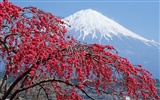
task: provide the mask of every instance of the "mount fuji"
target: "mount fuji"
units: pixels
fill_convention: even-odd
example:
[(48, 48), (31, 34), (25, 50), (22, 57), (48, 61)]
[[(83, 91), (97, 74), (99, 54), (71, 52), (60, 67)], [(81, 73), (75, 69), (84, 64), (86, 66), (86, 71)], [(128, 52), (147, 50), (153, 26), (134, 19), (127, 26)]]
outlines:
[(153, 78), (159, 78), (160, 80), (160, 66), (159, 59), (160, 43), (157, 42), (153, 40), (149, 40), (127, 29), (121, 25), (105, 16), (100, 13), (96, 11), (91, 9), (86, 9), (88, 10), (81, 10), (63, 19), (67, 24), (71, 25), (71, 27), (68, 27), (67, 26), (68, 30), (67, 34), (72, 36), (79, 41), (84, 42), (90, 44), (95, 43), (99, 43), (105, 45), (110, 44), (108, 45), (113, 45), (117, 51), (118, 51), (120, 56), (128, 58), (129, 61), (133, 64), (142, 64), (143, 68), (150, 71), (153, 75)]

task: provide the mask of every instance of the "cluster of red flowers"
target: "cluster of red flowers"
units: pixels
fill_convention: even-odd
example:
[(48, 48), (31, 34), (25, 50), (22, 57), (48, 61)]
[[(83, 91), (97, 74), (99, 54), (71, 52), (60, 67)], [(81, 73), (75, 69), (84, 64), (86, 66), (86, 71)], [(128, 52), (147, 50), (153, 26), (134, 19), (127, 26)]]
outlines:
[[(57, 100), (62, 100), (66, 99), (75, 100), (82, 100), (82, 98), (77, 91), (79, 90), (88, 97), (93, 98), (87, 94), (86, 90), (94, 91), (101, 95), (106, 94), (110, 94), (113, 98), (118, 97), (124, 98), (126, 96), (137, 99), (142, 96), (142, 98), (147, 99), (158, 99), (158, 96), (156, 92), (156, 88), (154, 86), (155, 80), (151, 79), (151, 74), (147, 71), (138, 66), (141, 65), (134, 66), (125, 58), (118, 56), (118, 54), (114, 47), (109, 45), (104, 46), (99, 44), (94, 44), (90, 45), (86, 44), (82, 44), (77, 41), (72, 37), (66, 35), (67, 30), (65, 27), (65, 23), (50, 13), (45, 12), (33, 7), (29, 7), (21, 8), (14, 5), (9, 2), (5, 1), (0, 3), (0, 44), (0, 54), (3, 61), (5, 63), (7, 75), (8, 75), (17, 79), (12, 86), (13, 87), (7, 90), (11, 92), (15, 91), (16, 93), (21, 91), (30, 89), (37, 84), (42, 84), (45, 82), (51, 82), (52, 89), (46, 91), (49, 96), (49, 91), (53, 90), (55, 91)], [(71, 87), (67, 88), (61, 87), (61, 84), (65, 85), (65, 87)], [(4, 98), (8, 96), (6, 91)], [(44, 80), (50, 77), (53, 79)], [(15, 88), (14, 84), (19, 87)], [(38, 80), (40, 76), (42, 80)]]

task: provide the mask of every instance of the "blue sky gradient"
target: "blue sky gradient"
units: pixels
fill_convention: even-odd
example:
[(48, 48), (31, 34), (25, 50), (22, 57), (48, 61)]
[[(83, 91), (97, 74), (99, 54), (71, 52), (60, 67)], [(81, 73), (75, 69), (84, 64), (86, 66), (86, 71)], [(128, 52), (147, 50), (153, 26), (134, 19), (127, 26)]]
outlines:
[(159, 23), (160, 23), (159, 18), (159, 4), (160, 4), (159, 0), (107, 0), (103, 1), (93, 0), (8, 0), (10, 1), (14, 4), (23, 7), (28, 6), (30, 5), (35, 6), (45, 11), (53, 13), (55, 15), (59, 16), (66, 17), (80, 10), (88, 9), (92, 9), (97, 11), (112, 19), (128, 29), (148, 39), (152, 40), (152, 39), (156, 41), (156, 42), (160, 42), (160, 38)]

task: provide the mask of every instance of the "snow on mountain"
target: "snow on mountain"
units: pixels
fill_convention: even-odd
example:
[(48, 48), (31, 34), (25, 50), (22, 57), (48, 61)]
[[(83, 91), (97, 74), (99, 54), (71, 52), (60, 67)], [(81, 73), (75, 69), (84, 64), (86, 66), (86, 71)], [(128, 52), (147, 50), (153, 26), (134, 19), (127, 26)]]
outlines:
[(86, 9), (88, 10), (83, 10), (79, 11), (72, 15), (64, 19), (69, 21), (69, 25), (72, 27), (67, 29), (72, 30), (79, 31), (80, 33), (80, 34), (78, 38), (78, 41), (81, 37), (84, 40), (86, 36), (91, 35), (92, 35), (92, 39), (97, 38), (98, 38), (100, 43), (101, 43), (101, 39), (104, 38), (107, 40), (112, 39), (113, 36), (116, 36), (121, 39), (122, 36), (136, 38), (134, 39), (138, 39), (144, 43), (148, 45), (152, 44), (157, 45), (159, 45), (159, 43), (154, 42), (156, 41), (151, 41), (144, 38), (132, 32), (116, 22), (110, 19), (98, 12), (91, 9)]
[(98, 12), (90, 9), (86, 9), (88, 10), (82, 10), (77, 12), (72, 15), (69, 16), (64, 19), (63, 19), (66, 23), (70, 25), (72, 27), (68, 27), (68, 34), (72, 36), (74, 36), (74, 38), (82, 42), (86, 42), (90, 44), (93, 43), (99, 43), (105, 45), (109, 44), (114, 46), (119, 53), (119, 55), (125, 57), (129, 59), (132, 64), (142, 64), (144, 68), (148, 70), (152, 73), (154, 78), (160, 78), (160, 66), (159, 59), (160, 43), (158, 43), (153, 40), (149, 40), (141, 36), (140, 36), (133, 32), (127, 29), (121, 25), (105, 16)]

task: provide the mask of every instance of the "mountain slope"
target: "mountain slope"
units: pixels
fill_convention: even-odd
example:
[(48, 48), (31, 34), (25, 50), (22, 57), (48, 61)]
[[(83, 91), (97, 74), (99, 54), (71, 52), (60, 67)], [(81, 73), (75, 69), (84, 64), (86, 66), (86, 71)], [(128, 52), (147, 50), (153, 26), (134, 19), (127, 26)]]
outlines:
[[(154, 41), (151, 41), (144, 38), (132, 32), (119, 24), (103, 15), (96, 11), (89, 9), (86, 10), (83, 10), (79, 11), (76, 13), (66, 18), (65, 19), (69, 21), (69, 23), (71, 26), (72, 27), (68, 29), (71, 30), (80, 31), (80, 33), (78, 39), (82, 38), (84, 40), (86, 36), (90, 35), (88, 34), (92, 35), (92, 39), (96, 38), (100, 40), (98, 41), (101, 42), (101, 39), (104, 38), (108, 40), (108, 39), (112, 39), (113, 36), (117, 36), (120, 40), (122, 36), (136, 38), (134, 39), (138, 39), (144, 43), (148, 45), (150, 44), (159, 45), (159, 44)], [(76, 34), (75, 34), (73, 35), (78, 35)]]
[(142, 64), (144, 68), (150, 71), (153, 73), (153, 77), (160, 78), (159, 75), (160, 70), (159, 61), (159, 56), (158, 56), (160, 48), (160, 43), (158, 43), (152, 40), (153, 41), (143, 38), (145, 37), (140, 36), (133, 32), (127, 29), (121, 25), (105, 16), (98, 12), (90, 9), (86, 9), (88, 10), (83, 10), (76, 12), (76, 13), (65, 18), (64, 21), (69, 21), (68, 24), (72, 26), (69, 28), (68, 26), (68, 30), (69, 30), (67, 34), (74, 36), (77, 40), (84, 42), (91, 43), (100, 43), (104, 45), (108, 44), (112, 45), (118, 50), (120, 55), (124, 57), (126, 57), (134, 64)]

